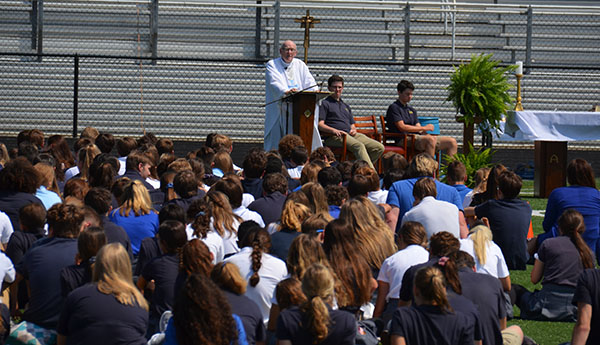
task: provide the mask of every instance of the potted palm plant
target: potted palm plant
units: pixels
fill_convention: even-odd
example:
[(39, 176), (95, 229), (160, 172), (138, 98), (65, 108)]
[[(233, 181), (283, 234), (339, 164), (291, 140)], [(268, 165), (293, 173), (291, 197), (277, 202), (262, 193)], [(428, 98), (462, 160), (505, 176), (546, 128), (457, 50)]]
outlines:
[(507, 91), (514, 86), (508, 82), (507, 73), (516, 70), (516, 64), (505, 67), (498, 67), (499, 61), (492, 59), (492, 54), (487, 55), (473, 55), (470, 62), (456, 67), (450, 78), (450, 84), (447, 88), (448, 94), (446, 101), (452, 101), (457, 113), (456, 119), (464, 124), (463, 141), (463, 150), (466, 154), (472, 146), (474, 134), (474, 125), (478, 124), (483, 133), (491, 138), (491, 132), (498, 128), (503, 117), (510, 108), (514, 100)]

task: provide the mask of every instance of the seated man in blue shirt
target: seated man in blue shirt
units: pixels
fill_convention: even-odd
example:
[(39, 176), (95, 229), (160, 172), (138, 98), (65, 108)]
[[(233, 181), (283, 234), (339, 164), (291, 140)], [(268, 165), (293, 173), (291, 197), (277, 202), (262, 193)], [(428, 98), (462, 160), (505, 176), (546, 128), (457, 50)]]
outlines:
[(320, 131), (325, 139), (325, 145), (333, 147), (341, 147), (343, 144), (343, 136), (346, 135), (346, 145), (348, 150), (352, 152), (357, 159), (364, 160), (374, 169), (373, 163), (384, 153), (384, 146), (379, 142), (370, 138), (363, 134), (357, 132), (352, 114), (350, 108), (341, 98), (342, 93), (344, 86), (344, 81), (342, 77), (337, 75), (332, 75), (328, 80), (328, 90), (333, 93), (322, 101), (319, 111), (319, 121), (318, 126)]
[(457, 153), (457, 143), (455, 139), (451, 137), (441, 136), (436, 136), (428, 134), (425, 132), (434, 130), (434, 126), (430, 124), (423, 126), (419, 123), (416, 110), (408, 105), (412, 98), (415, 87), (411, 82), (404, 80), (397, 84), (398, 99), (388, 107), (386, 115), (386, 127), (389, 132), (398, 133), (413, 133), (417, 134), (415, 141), (415, 149), (422, 152), (425, 152), (434, 157), (436, 148), (446, 151), (448, 155), (452, 156)]

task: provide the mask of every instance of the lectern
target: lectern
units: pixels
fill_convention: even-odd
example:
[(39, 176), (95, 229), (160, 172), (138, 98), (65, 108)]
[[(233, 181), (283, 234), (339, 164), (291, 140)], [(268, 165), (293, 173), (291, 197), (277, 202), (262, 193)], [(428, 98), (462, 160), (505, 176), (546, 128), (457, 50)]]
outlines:
[(296, 94), (291, 97), (293, 104), (293, 133), (301, 137), (309, 153), (312, 151), (312, 142), (314, 130), (316, 125), (315, 118), (315, 110), (318, 101), (330, 95), (330, 92), (318, 91), (303, 91)]

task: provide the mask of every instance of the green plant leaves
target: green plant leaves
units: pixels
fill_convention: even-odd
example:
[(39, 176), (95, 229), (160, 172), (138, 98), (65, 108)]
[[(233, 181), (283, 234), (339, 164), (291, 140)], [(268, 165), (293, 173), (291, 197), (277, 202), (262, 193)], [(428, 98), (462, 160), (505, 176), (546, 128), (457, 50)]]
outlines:
[(469, 63), (454, 67), (454, 72), (450, 77), (450, 83), (447, 88), (448, 94), (446, 101), (451, 101), (458, 112), (462, 114), (467, 125), (475, 122), (475, 116), (481, 117), (483, 121), (487, 121), (492, 129), (498, 128), (503, 116), (511, 107), (514, 100), (507, 92), (514, 86), (508, 82), (507, 73), (516, 70), (516, 65), (498, 67), (499, 61), (492, 60), (492, 54), (486, 55), (473, 55)]
[(476, 171), (481, 168), (487, 167), (491, 167), (491, 159), (494, 152), (489, 148), (484, 149), (482, 148), (475, 150), (472, 144), (469, 143), (470, 150), (468, 154), (458, 153), (453, 156), (450, 156), (444, 153), (444, 160), (446, 164), (442, 165), (441, 169), (442, 181), (445, 182), (447, 170), (447, 166), (451, 161), (457, 160), (461, 162), (465, 165), (468, 178), (466, 185), (472, 189), (474, 186), (474, 176)]

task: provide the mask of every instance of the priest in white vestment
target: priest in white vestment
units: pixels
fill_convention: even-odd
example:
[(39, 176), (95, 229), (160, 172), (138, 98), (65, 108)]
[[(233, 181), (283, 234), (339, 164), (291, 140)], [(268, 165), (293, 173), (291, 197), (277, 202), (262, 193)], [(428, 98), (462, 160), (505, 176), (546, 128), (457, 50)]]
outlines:
[[(313, 77), (304, 62), (295, 58), (297, 51), (296, 44), (288, 39), (282, 45), (280, 49), (280, 57), (269, 61), (266, 66), (266, 103), (270, 104), (266, 106), (264, 137), (264, 149), (267, 151), (278, 148), (279, 141), (284, 135), (293, 133), (293, 111), (291, 102), (281, 101), (276, 101), (291, 93), (303, 90), (317, 91), (318, 88)], [(315, 108), (315, 120), (313, 133), (312, 150), (322, 146), (321, 139), (318, 130), (318, 107)]]

